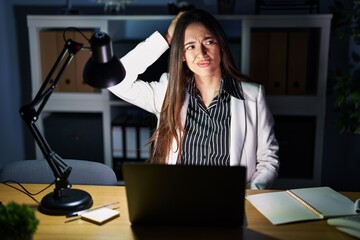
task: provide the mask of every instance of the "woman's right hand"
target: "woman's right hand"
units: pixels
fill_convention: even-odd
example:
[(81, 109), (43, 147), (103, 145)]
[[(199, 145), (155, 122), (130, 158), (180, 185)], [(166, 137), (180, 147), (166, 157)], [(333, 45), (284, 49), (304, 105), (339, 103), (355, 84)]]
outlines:
[(173, 36), (175, 28), (177, 22), (180, 17), (184, 12), (179, 12), (176, 16), (171, 22), (168, 28), (166, 33), (164, 34), (164, 38), (165, 38), (169, 45), (171, 45), (171, 43)]

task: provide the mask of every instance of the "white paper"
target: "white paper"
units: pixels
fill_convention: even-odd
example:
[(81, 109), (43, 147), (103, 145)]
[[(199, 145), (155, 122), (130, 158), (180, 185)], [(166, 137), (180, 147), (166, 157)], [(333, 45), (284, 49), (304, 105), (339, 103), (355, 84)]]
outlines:
[(87, 220), (100, 224), (105, 222), (117, 216), (119, 216), (120, 212), (109, 208), (104, 207), (98, 209), (83, 213), (81, 216), (81, 218)]

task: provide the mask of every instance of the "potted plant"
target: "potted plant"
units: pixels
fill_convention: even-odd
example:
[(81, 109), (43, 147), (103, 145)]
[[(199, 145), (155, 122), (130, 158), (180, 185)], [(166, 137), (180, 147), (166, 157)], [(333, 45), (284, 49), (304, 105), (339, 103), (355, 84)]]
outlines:
[(37, 228), (39, 222), (34, 213), (33, 209), (23, 204), (21, 205), (14, 202), (10, 202), (6, 205), (0, 205), (0, 238), (6, 240), (27, 240), (32, 239), (35, 232)]
[(334, 84), (334, 90), (336, 94), (335, 105), (335, 109), (339, 111), (340, 115), (337, 121), (337, 124), (340, 128), (340, 132), (350, 132), (356, 134), (360, 134), (360, 60), (360, 56), (357, 51), (360, 50), (360, 0), (352, 0), (352, 9), (346, 9), (342, 1), (337, 1), (329, 8), (333, 15), (332, 28), (333, 33), (340, 39), (350, 39), (354, 47), (352, 49), (349, 67), (344, 71), (337, 70), (330, 72), (330, 77)]

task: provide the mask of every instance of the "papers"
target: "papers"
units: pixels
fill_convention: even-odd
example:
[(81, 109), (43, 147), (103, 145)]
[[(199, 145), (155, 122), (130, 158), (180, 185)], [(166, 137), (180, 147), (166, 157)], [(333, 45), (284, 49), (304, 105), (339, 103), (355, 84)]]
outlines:
[(81, 214), (81, 218), (98, 224), (102, 224), (120, 215), (119, 211), (114, 210), (109, 208), (104, 207), (102, 208), (101, 208)]
[(354, 207), (354, 202), (339, 193), (328, 187), (317, 187), (311, 188), (294, 189), (286, 191), (265, 193), (250, 195), (246, 196), (246, 199), (251, 203), (274, 225), (302, 221), (313, 220), (317, 220), (332, 217), (336, 217), (356, 214)]

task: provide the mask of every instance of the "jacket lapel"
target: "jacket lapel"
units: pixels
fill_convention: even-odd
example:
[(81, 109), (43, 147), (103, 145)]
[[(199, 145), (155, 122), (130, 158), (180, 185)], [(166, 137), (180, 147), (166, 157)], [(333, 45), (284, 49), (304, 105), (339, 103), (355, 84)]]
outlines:
[(230, 165), (234, 166), (235, 165), (246, 165), (246, 158), (242, 157), (242, 153), (243, 151), (246, 133), (246, 124), (247, 118), (245, 108), (244, 100), (233, 97), (231, 99), (231, 122), (230, 127), (231, 135), (230, 133), (231, 138), (230, 143)]

